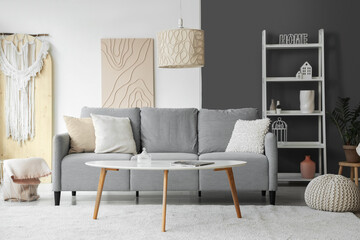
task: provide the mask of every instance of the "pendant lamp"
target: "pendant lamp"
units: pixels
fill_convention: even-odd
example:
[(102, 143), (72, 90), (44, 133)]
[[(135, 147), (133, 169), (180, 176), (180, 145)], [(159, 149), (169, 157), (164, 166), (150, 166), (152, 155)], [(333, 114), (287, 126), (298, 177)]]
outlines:
[(189, 68), (204, 67), (204, 31), (197, 29), (189, 29), (183, 27), (183, 20), (181, 17), (181, 0), (180, 1), (180, 16), (177, 29), (166, 30), (158, 33), (157, 36), (158, 60), (158, 68)]

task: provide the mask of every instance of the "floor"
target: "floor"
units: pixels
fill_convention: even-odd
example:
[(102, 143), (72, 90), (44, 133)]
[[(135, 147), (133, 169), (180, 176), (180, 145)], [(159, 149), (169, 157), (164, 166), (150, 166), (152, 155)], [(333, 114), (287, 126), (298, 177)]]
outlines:
[[(167, 200), (168, 204), (187, 204), (191, 205), (196, 204), (208, 204), (231, 205), (233, 204), (230, 189), (229, 191), (219, 192), (202, 192), (199, 198), (197, 192), (168, 192), (168, 196)], [(138, 204), (162, 204), (162, 192), (140, 192), (137, 199), (134, 192), (108, 192), (104, 191), (101, 204), (115, 204), (119, 205), (123, 204), (127, 205)], [(306, 187), (304, 184), (294, 185), (283, 184), (280, 185), (276, 195), (276, 205), (282, 205), (301, 206), (306, 205), (304, 201), (304, 192)], [(76, 205), (86, 201), (91, 201), (95, 203), (96, 192), (84, 192), (78, 191), (76, 197), (72, 197), (71, 192), (63, 191), (61, 194), (61, 205)], [(261, 196), (261, 191), (247, 191), (245, 192), (238, 192), (240, 204), (243, 205), (265, 205), (269, 204), (268, 192), (265, 197)], [(54, 204), (53, 193), (51, 190), (51, 184), (40, 184), (38, 191), (40, 197), (39, 201), (28, 203), (36, 205)]]

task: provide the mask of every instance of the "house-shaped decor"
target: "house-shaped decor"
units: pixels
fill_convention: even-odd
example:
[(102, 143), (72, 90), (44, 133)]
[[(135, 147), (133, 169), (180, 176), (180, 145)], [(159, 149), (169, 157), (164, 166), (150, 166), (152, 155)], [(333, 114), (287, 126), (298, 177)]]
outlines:
[(311, 79), (312, 77), (312, 69), (311, 65), (307, 62), (305, 62), (300, 69), (300, 71), (302, 75), (302, 79)]
[(302, 75), (300, 71), (298, 71), (296, 75), (297, 80), (298, 79), (302, 79)]

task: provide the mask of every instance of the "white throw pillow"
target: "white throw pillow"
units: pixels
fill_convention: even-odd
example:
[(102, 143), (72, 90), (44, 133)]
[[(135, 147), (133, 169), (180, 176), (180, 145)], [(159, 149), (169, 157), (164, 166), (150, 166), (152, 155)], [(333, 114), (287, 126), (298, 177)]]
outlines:
[(264, 119), (260, 119), (248, 121), (249, 120), (238, 120), (235, 124), (232, 134), (231, 138), (226, 149), (226, 152), (248, 152), (262, 154), (264, 151), (264, 142), (265, 136), (269, 129), (270, 121), (269, 117)]
[(109, 116), (90, 114), (93, 121), (95, 132), (95, 153), (108, 153), (112, 152), (125, 153), (136, 154), (136, 147), (131, 126), (129, 118), (121, 118)]

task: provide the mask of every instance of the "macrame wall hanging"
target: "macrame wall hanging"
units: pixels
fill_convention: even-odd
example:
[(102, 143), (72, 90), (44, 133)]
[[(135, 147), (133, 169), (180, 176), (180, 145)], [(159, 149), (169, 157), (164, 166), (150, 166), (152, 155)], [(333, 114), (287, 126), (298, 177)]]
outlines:
[[(16, 33), (11, 41), (3, 36), (0, 37), (0, 68), (6, 78), (5, 101), (5, 110), (6, 136), (20, 143), (33, 139), (35, 135), (35, 125), (34, 116), (35, 108), (34, 104), (35, 92), (35, 77), (42, 70), (44, 60), (48, 54), (49, 44), (46, 40), (38, 38), (31, 40), (30, 41), (28, 35), (22, 35), (20, 38)], [(41, 50), (36, 49), (36, 40), (41, 41)]]

